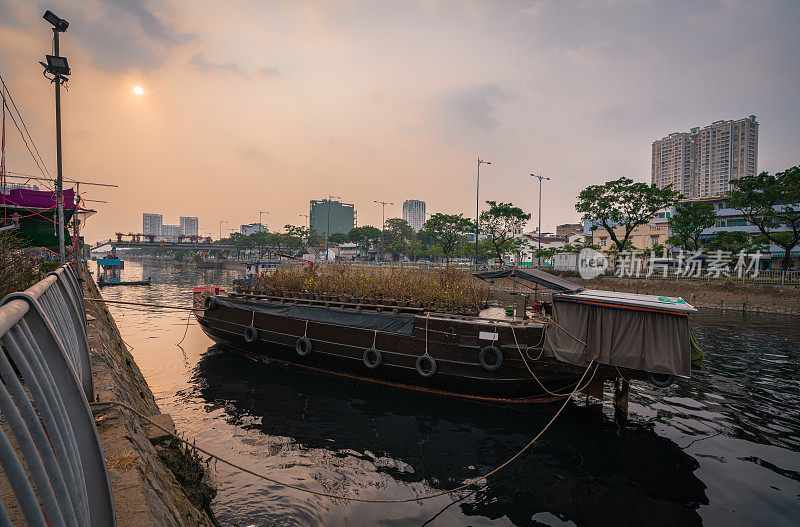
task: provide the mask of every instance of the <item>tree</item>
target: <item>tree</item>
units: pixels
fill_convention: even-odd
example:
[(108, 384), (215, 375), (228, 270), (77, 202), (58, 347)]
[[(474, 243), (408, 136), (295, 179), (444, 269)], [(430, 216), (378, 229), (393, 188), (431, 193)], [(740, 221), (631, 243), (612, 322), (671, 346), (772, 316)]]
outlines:
[(800, 166), (795, 166), (773, 175), (763, 172), (756, 176), (747, 176), (734, 180), (727, 206), (740, 210), (747, 221), (756, 226), (763, 237), (770, 242), (782, 248), (784, 252), (781, 269), (788, 270), (791, 265), (791, 251), (800, 241)]
[(375, 227), (369, 226), (364, 226), (351, 229), (347, 235), (347, 240), (358, 245), (368, 256), (369, 250), (372, 246), (377, 244), (381, 236), (381, 231)]
[(389, 218), (385, 224), (384, 233), (386, 250), (390, 253), (395, 260), (399, 259), (400, 255), (406, 252), (413, 241), (415, 234), (413, 228), (409, 225), (407, 221), (401, 218)]
[(739, 231), (721, 231), (716, 233), (712, 236), (704, 240), (703, 248), (708, 252), (719, 251), (729, 252), (735, 254), (743, 251), (747, 253), (762, 249), (763, 245), (754, 241), (752, 237), (747, 232)]
[(521, 229), (530, 218), (530, 214), (524, 212), (521, 208), (513, 206), (513, 203), (507, 203), (491, 201), (485, 201), (490, 206), (489, 210), (482, 212), (480, 216), (481, 223), (484, 229), (489, 235), (489, 239), (493, 246), (496, 257), (502, 262), (503, 255), (514, 250), (514, 232)]
[[(592, 231), (601, 226), (609, 233), (611, 240), (615, 243), (617, 252), (624, 250), (634, 230), (639, 226), (648, 223), (658, 211), (676, 204), (680, 195), (670, 187), (662, 189), (624, 177), (599, 185), (591, 185), (579, 193), (576, 211), (583, 213), (582, 220), (592, 222)], [(615, 231), (615, 227), (621, 227), (624, 234), (620, 238)]]
[(689, 202), (681, 204), (677, 207), (676, 212), (668, 221), (669, 226), (673, 234), (667, 241), (671, 245), (690, 251), (699, 250), (701, 245), (699, 237), (702, 231), (713, 226), (718, 218), (713, 204), (704, 202)]
[(450, 214), (436, 213), (429, 218), (424, 225), (424, 230), (429, 234), (432, 241), (442, 252), (448, 265), (458, 242), (463, 239), (465, 233), (474, 229), (474, 223), (463, 217), (463, 214)]
[(329, 244), (334, 245), (340, 245), (347, 242), (348, 238), (347, 234), (343, 233), (331, 233), (328, 238)]

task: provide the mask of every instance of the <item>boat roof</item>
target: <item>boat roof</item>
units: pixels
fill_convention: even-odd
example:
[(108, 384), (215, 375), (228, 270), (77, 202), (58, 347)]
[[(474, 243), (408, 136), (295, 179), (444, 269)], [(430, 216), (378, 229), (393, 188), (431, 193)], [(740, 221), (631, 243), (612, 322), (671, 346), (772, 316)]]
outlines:
[(507, 270), (482, 272), (473, 274), (478, 278), (484, 280), (490, 280), (504, 278), (518, 278), (522, 280), (529, 281), (548, 288), (557, 292), (574, 293), (585, 289), (579, 285), (559, 277), (547, 272), (536, 269), (520, 270), (522, 269), (509, 269)]
[(98, 264), (104, 266), (122, 266), (122, 262), (120, 259), (116, 258), (103, 258), (97, 260)]
[(573, 293), (553, 294), (553, 301), (570, 301), (612, 307), (618, 307), (662, 311), (684, 314), (696, 313), (697, 309), (679, 297), (673, 297), (654, 295), (648, 295), (622, 292), (587, 289)]

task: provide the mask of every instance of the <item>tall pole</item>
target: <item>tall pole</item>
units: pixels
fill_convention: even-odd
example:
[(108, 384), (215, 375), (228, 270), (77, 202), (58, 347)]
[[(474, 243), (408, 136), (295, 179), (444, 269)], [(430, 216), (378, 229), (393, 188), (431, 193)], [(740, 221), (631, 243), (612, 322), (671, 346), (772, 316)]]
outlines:
[(308, 247), (310, 236), (310, 215), (308, 214), (299, 214), (299, 216), (303, 217), (307, 220), (304, 224), (307, 228), (308, 229), (306, 237), (306, 252), (308, 251)]
[(550, 180), (550, 178), (539, 175), (533, 174), (529, 174), (533, 177), (538, 178), (539, 182), (539, 196), (538, 219), (538, 251), (537, 249), (538, 256), (538, 260), (537, 267), (541, 268), (541, 234), (542, 236), (541, 227), (541, 204), (542, 184), (542, 180)]
[(337, 196), (333, 196), (329, 194), (328, 196), (327, 209), (327, 215), (326, 238), (326, 259), (325, 257), (326, 264), (329, 260), (329, 245), (330, 223), (330, 216), (331, 202), (332, 198), (341, 199), (341, 198)]
[(222, 239), (222, 224), (224, 223), (228, 223), (228, 221), (226, 220), (220, 220), (219, 225), (219, 236), (220, 242)]
[(381, 204), (382, 208), (382, 216), (381, 239), (381, 253), (380, 260), (382, 264), (384, 260), (384, 241), (385, 219), (385, 204), (395, 205), (391, 202), (379, 201), (375, 200), (374, 199), (374, 203)]
[(480, 168), (481, 164), (485, 164), (489, 165), (492, 162), (483, 161), (478, 156), (477, 161), (477, 171), (476, 194), (476, 212), (475, 235), (475, 271), (478, 271), (478, 247), (479, 225), (479, 190), (480, 172)]
[[(61, 80), (59, 75), (55, 75), (55, 107), (56, 129), (57, 167), (56, 192), (57, 196), (58, 232), (60, 262), (63, 264), (66, 260), (66, 253), (64, 235), (64, 207), (63, 190), (62, 157), (61, 120), (60, 91)], [(57, 28), (53, 28), (54, 37), (53, 46), (53, 52), (55, 56), (59, 56), (59, 32)]]

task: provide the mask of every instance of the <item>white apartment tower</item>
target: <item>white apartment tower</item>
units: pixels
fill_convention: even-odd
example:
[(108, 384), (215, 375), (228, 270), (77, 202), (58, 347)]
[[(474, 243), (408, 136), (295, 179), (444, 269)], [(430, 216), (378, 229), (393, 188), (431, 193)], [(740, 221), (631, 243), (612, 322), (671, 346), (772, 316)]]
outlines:
[(426, 204), (424, 201), (416, 200), (406, 200), (403, 204), (403, 219), (411, 226), (414, 231), (419, 231), (423, 226), (425, 222), (426, 208)]
[(180, 217), (180, 230), (182, 235), (189, 236), (198, 236), (199, 232), (199, 221), (197, 217)]
[(730, 181), (743, 177), (757, 174), (758, 140), (759, 125), (754, 114), (745, 119), (726, 121), (717, 121), (703, 128), (696, 127), (687, 132), (675, 132), (653, 143), (651, 171), (652, 183), (661, 188), (671, 185), (686, 198), (690, 199), (724, 195), (730, 190)]
[(143, 213), (143, 228), (142, 233), (146, 235), (153, 235), (160, 236), (161, 234), (163, 220), (163, 216), (159, 214)]

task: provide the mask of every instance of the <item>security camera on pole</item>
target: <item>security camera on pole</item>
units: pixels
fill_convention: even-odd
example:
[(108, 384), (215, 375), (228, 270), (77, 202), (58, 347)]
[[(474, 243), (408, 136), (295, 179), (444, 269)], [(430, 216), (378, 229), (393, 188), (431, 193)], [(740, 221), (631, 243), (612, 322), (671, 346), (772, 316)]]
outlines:
[[(69, 23), (47, 10), (42, 18), (53, 25), (53, 55), (46, 55), (47, 63), (39, 62), (44, 68), (45, 77), (50, 79), (55, 86), (56, 137), (57, 155), (57, 176), (56, 183), (58, 226), (59, 250), (60, 260), (62, 264), (66, 261), (66, 255), (64, 235), (64, 210), (62, 162), (61, 127), (60, 86), (67, 82), (70, 71), (66, 58), (59, 56), (59, 33), (67, 30)], [(46, 76), (49, 72), (52, 78)]]

